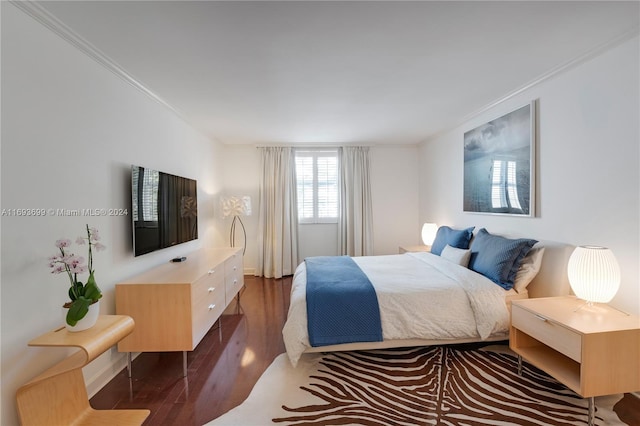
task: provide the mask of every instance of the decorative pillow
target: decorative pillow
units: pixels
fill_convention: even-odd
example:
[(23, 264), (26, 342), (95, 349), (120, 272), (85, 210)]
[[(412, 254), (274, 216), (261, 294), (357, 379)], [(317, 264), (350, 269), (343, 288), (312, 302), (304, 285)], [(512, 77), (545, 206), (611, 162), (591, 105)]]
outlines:
[(431, 247), (431, 253), (438, 255), (440, 255), (445, 246), (449, 245), (456, 248), (465, 249), (469, 249), (469, 243), (473, 234), (474, 227), (461, 230), (456, 230), (446, 226), (439, 227), (434, 241)]
[(507, 290), (513, 288), (516, 275), (522, 260), (538, 240), (526, 239), (510, 239), (503, 237), (490, 234), (486, 229), (482, 228), (478, 232), (474, 239), (471, 249), (471, 259), (469, 264), (469, 268), (485, 276), (502, 287)]
[(540, 269), (543, 256), (544, 255), (545, 247), (541, 246), (534, 246), (523, 259), (517, 272), (514, 283), (514, 290), (519, 293), (523, 292), (538, 273)]
[(441, 257), (448, 260), (458, 264), (466, 268), (468, 265), (471, 255), (471, 249), (461, 249), (453, 247), (447, 244), (441, 253)]

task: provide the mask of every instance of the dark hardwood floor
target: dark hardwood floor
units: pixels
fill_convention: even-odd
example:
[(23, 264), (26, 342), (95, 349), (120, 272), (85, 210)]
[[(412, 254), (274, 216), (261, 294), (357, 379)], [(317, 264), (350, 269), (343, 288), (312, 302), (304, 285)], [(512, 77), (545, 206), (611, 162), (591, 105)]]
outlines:
[(222, 340), (217, 324), (210, 330), (194, 351), (188, 353), (188, 378), (182, 378), (182, 353), (142, 353), (132, 363), (132, 378), (128, 379), (126, 369), (122, 371), (90, 400), (92, 406), (97, 409), (147, 408), (152, 412), (143, 425), (201, 425), (223, 414), (245, 400), (255, 383), (277, 355), (285, 352), (281, 331), (287, 315), (291, 285), (291, 276), (279, 280), (245, 276), (245, 288), (241, 291), (240, 305), (233, 301), (221, 318)]
[[(188, 353), (188, 378), (182, 378), (182, 353), (142, 353), (133, 362), (133, 377), (128, 379), (126, 369), (122, 371), (90, 400), (92, 406), (97, 409), (147, 408), (152, 412), (143, 425), (202, 425), (242, 403), (247, 397), (258, 379), (277, 355), (285, 352), (281, 331), (287, 315), (291, 285), (291, 277), (278, 280), (245, 276), (246, 287), (242, 290), (239, 307), (235, 301), (228, 307), (221, 319), (222, 339), (217, 324), (207, 334), (194, 351)], [(640, 399), (627, 393), (623, 400), (616, 404), (616, 411), (625, 424), (640, 425)]]

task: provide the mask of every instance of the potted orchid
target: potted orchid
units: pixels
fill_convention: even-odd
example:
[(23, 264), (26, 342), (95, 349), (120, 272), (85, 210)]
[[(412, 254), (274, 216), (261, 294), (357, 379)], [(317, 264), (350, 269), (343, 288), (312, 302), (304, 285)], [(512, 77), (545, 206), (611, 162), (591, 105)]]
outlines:
[[(58, 239), (55, 244), (60, 253), (49, 258), (49, 266), (53, 274), (67, 273), (70, 283), (68, 294), (70, 300), (63, 305), (66, 310), (66, 325), (73, 327), (86, 316), (91, 305), (96, 304), (103, 295), (95, 280), (95, 271), (93, 267), (93, 250), (100, 251), (107, 248), (99, 242), (100, 238), (99, 231), (86, 225), (86, 237), (80, 237), (76, 238), (76, 244), (81, 245), (88, 244), (88, 262), (85, 264), (85, 258), (69, 252), (72, 242), (68, 239)], [(88, 272), (89, 274), (84, 285), (79, 279), (79, 275)], [(82, 329), (88, 328), (94, 324), (90, 324)]]

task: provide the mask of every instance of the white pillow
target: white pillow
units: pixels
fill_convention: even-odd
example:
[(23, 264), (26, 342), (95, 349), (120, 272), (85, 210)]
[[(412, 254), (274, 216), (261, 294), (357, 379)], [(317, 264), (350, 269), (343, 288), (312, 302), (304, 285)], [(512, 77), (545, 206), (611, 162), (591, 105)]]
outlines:
[(471, 249), (462, 249), (453, 247), (447, 244), (439, 256), (464, 267), (468, 267), (469, 262), (471, 255)]
[(514, 289), (519, 293), (523, 292), (538, 273), (540, 269), (543, 256), (544, 255), (545, 247), (536, 247), (534, 246), (523, 259), (517, 272), (514, 282)]

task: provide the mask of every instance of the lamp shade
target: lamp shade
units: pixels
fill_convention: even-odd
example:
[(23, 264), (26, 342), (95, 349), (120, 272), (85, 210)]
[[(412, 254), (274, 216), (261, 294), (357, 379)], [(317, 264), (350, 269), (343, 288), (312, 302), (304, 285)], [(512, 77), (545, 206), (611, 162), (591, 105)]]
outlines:
[(222, 218), (232, 217), (237, 216), (250, 216), (252, 212), (251, 203), (251, 198), (248, 196), (223, 196), (220, 200), (221, 212)]
[(435, 239), (438, 228), (435, 223), (424, 223), (422, 228), (421, 235), (424, 245), (431, 246)]
[(570, 257), (568, 263), (568, 276), (571, 287), (576, 296), (589, 302), (607, 303), (613, 298), (619, 289), (620, 281), (620, 272), (618, 263), (611, 250), (605, 247), (593, 246), (578, 246), (574, 251)]

